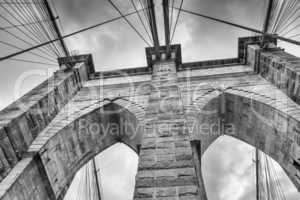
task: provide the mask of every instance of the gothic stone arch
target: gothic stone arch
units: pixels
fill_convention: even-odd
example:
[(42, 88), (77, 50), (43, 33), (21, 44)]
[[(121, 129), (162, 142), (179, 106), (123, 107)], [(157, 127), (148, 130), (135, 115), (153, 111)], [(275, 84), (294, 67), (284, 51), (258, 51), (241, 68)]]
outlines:
[[(16, 173), (22, 173), (22, 177), (18, 177), (17, 182), (10, 188), (11, 192), (7, 192), (3, 199), (63, 199), (63, 198), (77, 171), (92, 158), (102, 151), (118, 142), (123, 142), (137, 152), (143, 130), (143, 125), (134, 114), (127, 109), (118, 104), (119, 103), (128, 107), (129, 102), (119, 99), (114, 102), (104, 101), (90, 107), (86, 107), (79, 113), (73, 108), (70, 113), (66, 111), (70, 109), (63, 110), (41, 134), (37, 137), (28, 150), (29, 154), (35, 154), (34, 159), (26, 158), (21, 160), (16, 167)], [(33, 192), (29, 192), (31, 188), (36, 188)], [(75, 119), (71, 119), (73, 115), (77, 115)], [(23, 186), (25, 182), (28, 188)], [(43, 170), (38, 170), (42, 166)], [(50, 182), (45, 183), (46, 179)]]
[[(206, 149), (222, 134), (230, 136), (243, 141), (253, 146), (257, 146), (262, 151), (277, 161), (287, 174), (298, 190), (300, 190), (300, 180), (299, 176), (300, 172), (300, 147), (299, 138), (300, 118), (298, 117), (300, 112), (300, 106), (288, 98), (283, 92), (271, 85), (265, 85), (264, 88), (255, 86), (241, 87), (234, 87), (208, 96), (204, 103), (200, 113), (199, 112), (196, 119), (200, 128), (194, 130), (193, 136), (201, 141), (202, 149), (202, 156)], [(209, 124), (204, 127), (203, 124)]]

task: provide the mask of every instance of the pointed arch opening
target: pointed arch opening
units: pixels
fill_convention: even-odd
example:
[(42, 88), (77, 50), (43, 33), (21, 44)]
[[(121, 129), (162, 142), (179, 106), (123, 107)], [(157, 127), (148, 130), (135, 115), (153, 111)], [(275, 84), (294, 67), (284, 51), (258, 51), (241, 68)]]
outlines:
[[(77, 118), (69, 124), (55, 133), (55, 135), (48, 140), (42, 148), (45, 149), (41, 155), (44, 164), (53, 189), (58, 199), (64, 199), (65, 195), (69, 188), (74, 179), (76, 173), (78, 174), (82, 173), (86, 174), (85, 177), (89, 177), (88, 180), (84, 179), (89, 187), (82, 191), (83, 187), (80, 187), (75, 191), (80, 193), (75, 196), (79, 197), (81, 193), (87, 193), (91, 199), (96, 198), (95, 187), (91, 189), (92, 183), (96, 181), (92, 176), (91, 165), (94, 163), (90, 162), (95, 156), (104, 152), (114, 145), (121, 143), (134, 152), (138, 152), (139, 150), (140, 139), (143, 133), (143, 130), (140, 121), (135, 112), (117, 103), (111, 102), (97, 108), (89, 109), (85, 112), (83, 110), (81, 116)], [(94, 165), (98, 165), (96, 161)], [(109, 155), (107, 161), (110, 157)]]
[[(217, 200), (217, 199), (228, 200), (251, 199), (256, 199), (256, 183), (255, 148), (252, 146), (240, 140), (230, 136), (221, 136), (211, 144), (202, 157), (202, 171), (206, 188), (208, 199)], [(300, 195), (292, 182), (283, 169), (279, 165), (277, 162), (265, 154), (261, 152), (262, 167), (265, 167), (264, 159), (267, 158), (278, 176), (281, 187), (284, 192), (286, 199), (293, 200), (299, 199)], [(262, 191), (262, 183), (265, 182), (265, 176), (263, 173), (260, 178), (261, 183), (260, 187)], [(275, 185), (277, 183), (273, 182), (271, 184)]]
[(84, 200), (88, 199), (93, 200), (98, 200), (99, 193), (101, 200), (132, 200), (133, 198), (135, 183), (135, 177), (137, 172), (138, 162), (138, 156), (136, 152), (129, 146), (124, 143), (116, 143), (99, 154), (81, 168), (76, 174), (68, 190), (64, 200)]
[[(204, 103), (202, 108), (211, 108), (214, 112), (203, 112), (203, 109), (197, 118), (200, 129), (195, 129), (202, 146), (202, 155), (210, 145), (219, 137), (223, 135), (227, 135), (235, 138), (257, 148), (275, 160), (284, 170), (299, 192), (300, 190), (300, 156), (300, 143), (299, 136), (300, 118), (291, 114), (288, 110), (294, 110), (300, 107), (293, 102), (283, 93), (277, 89), (272, 87), (267, 95), (262, 95), (258, 92), (255, 92), (255, 87), (250, 86), (246, 89), (251, 92), (244, 92), (244, 90), (237, 88), (228, 89), (221, 95)], [(218, 127), (218, 132), (208, 127)], [(207, 125), (203, 130), (203, 124)]]

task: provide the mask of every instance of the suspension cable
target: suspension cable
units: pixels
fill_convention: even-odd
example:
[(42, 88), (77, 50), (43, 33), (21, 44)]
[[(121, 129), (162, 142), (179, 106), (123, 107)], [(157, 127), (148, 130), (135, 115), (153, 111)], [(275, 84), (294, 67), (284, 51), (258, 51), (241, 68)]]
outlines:
[(174, 6), (175, 0), (172, 0), (171, 8), (170, 19), (170, 24), (169, 31), (171, 34), (173, 20)]
[[(143, 11), (143, 14), (146, 20), (148, 27), (148, 28), (150, 31), (151, 33), (151, 26), (149, 22), (150, 22), (150, 19), (149, 14), (146, 9), (143, 8), (145, 8), (145, 2), (143, 0), (139, 0), (139, 4), (142, 6), (140, 7), (144, 9)], [(154, 42), (153, 40), (152, 42)]]
[[(40, 44), (40, 41), (32, 37), (32, 36), (36, 36), (34, 32), (35, 31), (30, 30), (29, 27), (25, 27), (24, 26), (25, 30), (20, 29), (22, 28), (16, 27), (17, 30), (25, 36), (32, 40), (34, 42), (38, 44), (39, 42)], [(18, 23), (22, 23), (16, 16), (5, 7), (2, 5), (0, 5), (1, 7), (7, 11), (9, 15), (13, 17)], [(0, 13), (0, 18), (1, 18), (11, 25), (13, 26), (14, 25), (11, 21), (1, 14)], [(49, 56), (48, 52), (43, 49), (39, 49), (38, 51), (45, 53), (43, 54), (48, 54)], [(30, 46), (32, 46), (35, 44), (31, 44), (30, 42)], [(27, 33), (25, 31), (26, 29)], [(32, 35), (29, 35), (30, 34)]]
[[(151, 26), (149, 22), (149, 17), (147, 13), (148, 13), (146, 9), (143, 8), (145, 8), (144, 4), (145, 3), (141, 1), (143, 0), (140, 0), (138, 1), (141, 8), (144, 9), (143, 12), (142, 12), (146, 22), (146, 24), (145, 24), (147, 28), (148, 32), (152, 33), (151, 32)], [(151, 37), (150, 41), (153, 43), (155, 42), (153, 41)]]
[(157, 30), (156, 16), (155, 11), (155, 5), (153, 0), (146, 0), (147, 5), (149, 9), (147, 10), (148, 20), (149, 20), (150, 28), (153, 40), (153, 43), (156, 51), (158, 52), (159, 44), (159, 38)]
[[(48, 20), (41, 20), (27, 23), (19, 24), (11, 26), (8, 26), (0, 27), (0, 29), (5, 30), (12, 29), (18, 27), (28, 26), (39, 23), (40, 22), (46, 22), (51, 20), (46, 19)], [(58, 19), (58, 17), (55, 18)]]
[[(32, 21), (37, 21), (38, 23), (31, 26), (34, 32), (39, 33), (41, 33), (37, 35), (39, 36), (39, 40), (43, 42), (48, 40), (47, 39), (45, 36), (45, 35), (47, 31), (43, 27), (43, 23), (38, 21), (45, 20), (49, 20), (47, 19), (41, 19), (36, 16), (36, 12), (34, 11), (33, 6), (34, 5), (30, 4), (27, 6), (16, 5), (16, 7), (20, 10), (20, 12), (24, 11), (23, 12), (25, 16), (29, 22)], [(44, 47), (50, 50), (49, 51), (53, 53), (56, 57), (57, 55), (55, 49), (51, 48), (52, 47), (48, 45)]]
[[(0, 41), (1, 44), (14, 48), (20, 50), (25, 50), (15, 45), (4, 41)], [(49, 61), (53, 61), (53, 60), (38, 54), (33, 52), (28, 52), (31, 54), (39, 57)]]
[[(24, 30), (18, 29), (21, 32), (26, 36), (37, 44), (39, 44), (48, 41), (57, 37), (57, 33), (54, 29), (54, 25), (53, 23), (56, 19), (55, 17), (51, 18), (50, 14), (48, 12), (45, 4), (41, 3), (41, 0), (35, 1), (31, 0), (27, 5), (20, 3), (26, 3), (20, 0), (19, 3), (13, 2), (9, 2), (6, 0), (3, 1), (7, 4), (7, 8), (2, 5), (1, 6), (11, 17), (21, 24), (26, 24), (30, 23), (33, 25), (31, 26), (24, 26)], [(64, 54), (60, 45), (54, 43), (42, 48), (50, 49), (44, 52), (52, 52), (58, 57)], [(42, 21), (47, 22), (42, 24)], [(31, 22), (37, 22), (36, 24)], [(19, 26), (13, 26), (17, 28)], [(51, 24), (49, 21), (50, 18)], [(11, 25), (15, 24), (10, 23)]]
[[(152, 40), (150, 35), (147, 29), (145, 24), (142, 19), (139, 12), (137, 12), (138, 17), (142, 25), (148, 36), (151, 42), (151, 40)], [(137, 11), (137, 8), (134, 2), (134, 0), (129, 0), (134, 8), (135, 11)]]
[[(53, 18), (48, 15), (49, 14), (47, 9), (44, 7), (46, 6), (44, 2), (44, 4), (39, 4), (36, 8), (40, 11), (38, 12), (41, 16), (40, 17), (42, 18), (51, 19), (51, 22), (48, 22), (44, 27), (43, 24), (40, 24), (40, 26), (44, 33), (46, 38), (46, 41), (50, 40), (54, 38), (59, 38), (60, 40), (50, 45), (58, 57), (62, 55), (64, 55), (65, 54), (60, 52), (60, 51), (57, 43), (61, 41), (61, 40), (56, 31), (53, 27)], [(63, 43), (62, 42), (60, 46), (62, 46)]]
[(41, 2), (0, 2), (0, 5), (15, 4), (23, 5), (34, 4), (38, 4)]
[(149, 43), (141, 34), (132, 24), (127, 18), (120, 10), (112, 1), (113, 0), (108, 0), (109, 2), (114, 8), (122, 17), (128, 24), (138, 35), (148, 46), (151, 46), (151, 44), (149, 44)]
[(282, 186), (279, 180), (279, 177), (274, 165), (271, 161), (270, 158), (267, 158), (267, 159), (269, 163), (270, 169), (272, 173), (273, 181), (275, 184), (276, 191), (278, 196), (280, 200), (286, 200), (286, 197), (284, 192), (283, 191)]
[(63, 41), (62, 36), (57, 24), (55, 20), (54, 14), (53, 13), (48, 2), (48, 0), (43, 0), (43, 4), (47, 14), (47, 16), (51, 19), (52, 25), (51, 27), (56, 35), (60, 40), (59, 39), (60, 45), (60, 46), (62, 49), (65, 55), (66, 56), (70, 56), (69, 51), (66, 45), (65, 44), (64, 39)]
[[(185, 9), (181, 9), (181, 11), (187, 13), (198, 16), (214, 21), (218, 22), (232, 26), (242, 29), (250, 31), (261, 34), (265, 34), (264, 33), (263, 31), (252, 28), (245, 26), (234, 23), (227, 21), (216, 18), (201, 14), (190, 11)], [(288, 38), (277, 35), (276, 34), (266, 33), (266, 36), (277, 39), (300, 46), (300, 41), (295, 40)], [(173, 8), (179, 10), (179, 8), (175, 7)]]
[[(24, 53), (39, 48), (57, 41), (59, 41), (59, 38), (58, 38), (51, 40), (31, 47), (15, 53), (2, 57), (0, 57), (0, 61), (2, 61), (10, 58)], [(123, 18), (122, 16), (119, 16), (106, 21), (100, 23), (89, 27), (85, 28), (79, 30), (66, 35), (62, 36), (63, 39), (66, 38), (73, 36), (78, 34), (89, 30), (106, 24), (116, 21)], [(136, 13), (136, 11), (129, 13), (124, 15), (124, 16), (128, 16), (132, 15)], [(139, 9), (138, 12), (145, 10), (143, 9)], [(144, 8), (146, 9), (148, 8)]]
[(296, 34), (289, 37), (292, 38), (299, 37), (300, 35), (300, 34)]
[[(11, 9), (13, 11), (12, 13), (9, 9), (2, 5), (0, 5), (9, 15), (10, 16), (19, 23), (22, 23), (21, 19), (22, 20), (24, 21), (24, 19), (19, 13), (10, 3), (5, 0), (4, 0)], [(27, 37), (37, 44), (41, 42), (36, 38), (38, 38), (35, 32), (31, 29), (30, 28), (25, 26), (23, 30), (17, 27), (16, 28)], [(0, 17), (10, 24), (10, 25), (14, 25), (13, 23), (4, 16), (0, 14)], [(17, 18), (20, 17), (20, 19)]]
[(286, 19), (283, 24), (283, 25), (279, 30), (279, 32), (284, 30), (292, 24), (298, 19), (299, 19), (299, 15), (295, 15), (300, 11), (300, 3), (297, 8), (290, 12), (290, 14)]
[(274, 4), (272, 8), (272, 11), (270, 23), (272, 23), (272, 27), (271, 25), (269, 29), (271, 33), (275, 33), (284, 36), (286, 36), (291, 33), (298, 29), (300, 26), (300, 20), (299, 22), (300, 16), (300, 4), (299, 0), (291, 0), (285, 1), (277, 0), (273, 0)]
[(35, 61), (24, 59), (11, 58), (8, 60), (23, 62), (35, 64), (39, 64), (53, 66), (57, 66), (55, 67), (59, 66), (57, 64), (47, 63), (43, 62)]
[(279, 30), (282, 25), (283, 25), (285, 21), (288, 17), (292, 10), (295, 4), (294, 5), (295, 1), (294, 0), (291, 0), (287, 1), (287, 4), (285, 4), (283, 13), (280, 20), (279, 21), (277, 31)]
[[(292, 27), (293, 28), (288, 29), (283, 33), (281, 34), (284, 36), (285, 36), (292, 32), (300, 27), (300, 24), (297, 24)], [(299, 16), (300, 16), (300, 15), (299, 14)]]
[(261, 177), (265, 176), (263, 177), (265, 178), (261, 180), (264, 182), (261, 182), (263, 187), (261, 188), (265, 191), (264, 195), (266, 195), (261, 199), (274, 200), (286, 200), (286, 197), (282, 187), (280, 181), (277, 170), (275, 168), (273, 161), (265, 154), (261, 153), (260, 155), (261, 155), (263, 163), (262, 170), (263, 168), (263, 173)]
[[(54, 11), (58, 17), (59, 15), (59, 14), (54, 0), (51, 0), (52, 5), (54, 9)], [(58, 21), (61, 31), (64, 32), (63, 26), (61, 21), (59, 17), (58, 20)]]
[(176, 20), (173, 31), (171, 38), (171, 43), (172, 43), (174, 36), (177, 26), (179, 19), (180, 14), (182, 10), (183, 2), (183, 0), (181, 0), (180, 6), (178, 10), (178, 14), (177, 15)]
[[(1, 30), (7, 33), (16, 39), (20, 40), (18, 41), (22, 41), (22, 42), (31, 46), (33, 46), (33, 44), (29, 42), (28, 42), (19, 36), (11, 32), (6, 30)], [(48, 56), (51, 57), (52, 57), (52, 55), (47, 53)], [(43, 54), (46, 54), (43, 52), (42, 50)]]

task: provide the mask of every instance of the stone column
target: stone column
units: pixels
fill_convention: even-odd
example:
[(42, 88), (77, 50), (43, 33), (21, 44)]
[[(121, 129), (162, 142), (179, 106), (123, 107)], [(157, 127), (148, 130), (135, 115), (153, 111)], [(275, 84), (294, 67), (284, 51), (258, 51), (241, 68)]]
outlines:
[(188, 133), (184, 125), (184, 117), (183, 106), (179, 88), (177, 85), (176, 67), (174, 62), (160, 62), (153, 65), (152, 88), (149, 101), (149, 105), (146, 116), (146, 125), (140, 151), (140, 159), (136, 181), (134, 200), (145, 200), (174, 199), (179, 200), (183, 199), (188, 200), (200, 200), (199, 179), (197, 176), (193, 153)]
[(191, 144), (193, 155), (195, 168), (198, 180), (199, 194), (200, 200), (207, 200), (207, 198), (204, 181), (203, 179), (201, 167), (201, 154), (202, 156), (201, 149), (201, 141), (199, 140), (194, 140), (190, 142), (192, 143)]

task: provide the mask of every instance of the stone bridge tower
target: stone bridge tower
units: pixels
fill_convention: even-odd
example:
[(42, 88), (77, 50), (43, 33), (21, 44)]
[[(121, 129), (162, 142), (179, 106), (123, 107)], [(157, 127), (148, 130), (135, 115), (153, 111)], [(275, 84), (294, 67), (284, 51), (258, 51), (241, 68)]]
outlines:
[(168, 199), (193, 200), (207, 200), (201, 169), (201, 157), (209, 146), (221, 135), (229, 135), (257, 147), (277, 161), (286, 172), (296, 187), (300, 190), (300, 82), (300, 59), (277, 47), (274, 38), (268, 41), (273, 48), (264, 49), (260, 48), (261, 37), (239, 38), (238, 58), (190, 63), (182, 63), (180, 45), (171, 45), (169, 49), (161, 46), (158, 53), (151, 48), (146, 49), (148, 67), (106, 72), (95, 72), (91, 55), (74, 56), (60, 59), (61, 67), (52, 77), (32, 90), (0, 112), (0, 200), (46, 200), (63, 199), (76, 172), (93, 157), (105, 149), (118, 142), (124, 142), (139, 154), (139, 162), (134, 200), (164, 200)]

